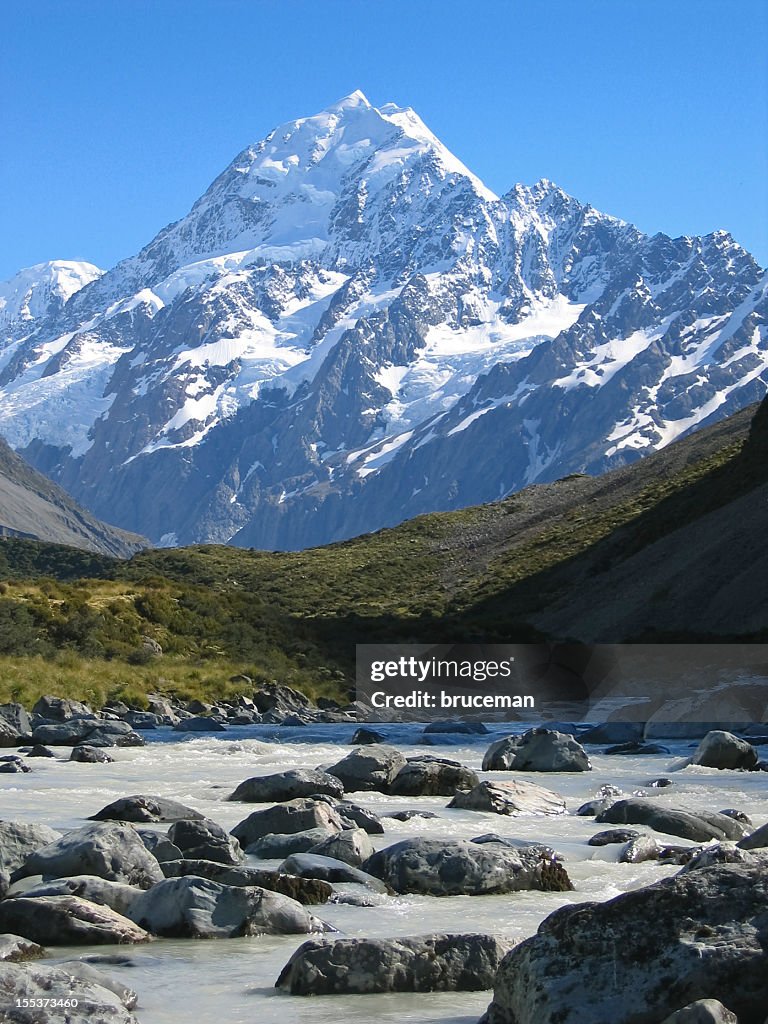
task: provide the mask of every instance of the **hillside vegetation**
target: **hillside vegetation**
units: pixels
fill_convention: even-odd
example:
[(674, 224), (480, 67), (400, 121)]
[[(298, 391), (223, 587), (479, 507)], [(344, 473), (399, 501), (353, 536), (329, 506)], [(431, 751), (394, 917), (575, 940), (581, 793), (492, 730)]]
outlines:
[(34, 541), (6, 538), (0, 546), (0, 697), (27, 701), (50, 691), (100, 701), (119, 695), (140, 705), (147, 691), (223, 698), (274, 678), (317, 695), (343, 697), (353, 685), (356, 642), (523, 641), (547, 638), (594, 640), (762, 640), (768, 638), (768, 593), (762, 597), (768, 575), (761, 551), (768, 509), (768, 404), (762, 403), (750, 429), (754, 406), (661, 452), (598, 478), (579, 476), (527, 489), (500, 502), (453, 512), (422, 516), (400, 526), (338, 544), (296, 553), (277, 553), (218, 546), (142, 551), (126, 561)]

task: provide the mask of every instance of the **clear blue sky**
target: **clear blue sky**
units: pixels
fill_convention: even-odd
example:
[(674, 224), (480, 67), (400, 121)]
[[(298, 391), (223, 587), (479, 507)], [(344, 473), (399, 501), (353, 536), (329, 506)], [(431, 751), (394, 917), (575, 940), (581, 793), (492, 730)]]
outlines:
[(81, 258), (107, 267), (138, 250), (165, 224), (180, 217), (238, 151), (283, 121), (316, 112), (359, 87), (377, 105), (390, 101), (414, 107), (438, 136), (497, 193), (547, 176), (574, 195), (651, 233), (692, 234), (725, 228), (768, 265), (768, 4), (763, 0), (34, 0), (4, 0), (0, 49), (0, 280), (26, 265), (52, 258)]

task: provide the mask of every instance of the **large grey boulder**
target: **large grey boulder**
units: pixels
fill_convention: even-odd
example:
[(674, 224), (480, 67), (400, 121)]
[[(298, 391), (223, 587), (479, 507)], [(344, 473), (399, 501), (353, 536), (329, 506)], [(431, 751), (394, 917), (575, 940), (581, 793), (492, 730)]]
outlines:
[(199, 820), (205, 817), (201, 813), (169, 798), (140, 794), (120, 798), (107, 805), (89, 818), (95, 821), (113, 820), (139, 823), (162, 822), (174, 822), (182, 820)]
[(293, 769), (267, 776), (250, 778), (239, 784), (228, 799), (235, 801), (258, 803), (277, 803), (304, 797), (310, 797), (316, 794), (326, 794), (336, 797), (343, 797), (344, 787), (338, 778), (324, 771), (307, 769)]
[(74, 718), (55, 724), (45, 724), (37, 726), (32, 733), (32, 740), (38, 744), (53, 746), (75, 746), (86, 742), (90, 745), (103, 747), (118, 746), (139, 746), (144, 745), (145, 740), (126, 723), (121, 721), (109, 721), (92, 718)]
[(280, 872), (300, 877), (320, 880), (332, 883), (355, 883), (377, 892), (386, 893), (388, 888), (380, 879), (360, 869), (354, 867), (342, 861), (330, 857), (311, 854), (295, 854), (286, 859), (279, 867)]
[(113, 763), (114, 759), (105, 750), (100, 747), (94, 746), (87, 744), (77, 744), (72, 750), (69, 760), (73, 762), (96, 764), (94, 763)]
[(483, 771), (496, 771), (503, 770), (549, 772), (581, 772), (591, 770), (591, 764), (585, 750), (571, 735), (544, 728), (534, 728), (519, 736), (509, 736), (491, 744), (485, 754), (482, 764)]
[(346, 829), (338, 833), (331, 834), (305, 852), (339, 860), (352, 866), (358, 868), (373, 854), (374, 848), (365, 830), (357, 829)]
[(768, 823), (767, 823), (751, 832), (743, 838), (739, 840), (738, 845), (741, 849), (748, 850), (762, 849), (768, 847)]
[[(126, 1008), (114, 990), (113, 980), (101, 976), (98, 982), (92, 979), (95, 971), (86, 978), (82, 971), (73, 969), (69, 964), (53, 967), (36, 964), (0, 964), (0, 1005), (11, 1008), (3, 1019), (12, 1024), (104, 1024), (138, 1024), (136, 1017)], [(44, 1006), (39, 1000), (70, 1000), (70, 1004), (64, 1011), (60, 1005)], [(27, 1001), (28, 1007), (15, 1005)]]
[(364, 791), (378, 791), (386, 794), (397, 773), (407, 764), (405, 757), (395, 748), (382, 744), (372, 744), (353, 751), (341, 760), (327, 769), (328, 773), (338, 777), (347, 792)]
[(738, 840), (745, 834), (742, 825), (735, 819), (717, 812), (703, 811), (692, 811), (664, 807), (653, 801), (640, 798), (629, 798), (617, 801), (597, 815), (595, 819), (598, 823), (621, 824), (641, 824), (663, 833), (677, 836), (697, 842), (704, 842), (714, 839), (721, 840), (725, 839)]
[(484, 990), (492, 986), (496, 971), (510, 944), (487, 934), (443, 934), (391, 939), (313, 939), (303, 943), (290, 959), (277, 980), (276, 986), (299, 996), (358, 993), (460, 991)]
[(138, 1004), (138, 995), (134, 990), (90, 964), (82, 960), (68, 960), (57, 965), (64, 970), (74, 979), (91, 984), (102, 986), (115, 994), (126, 1009), (132, 1009)]
[(384, 834), (384, 825), (379, 816), (372, 810), (346, 800), (340, 800), (333, 804), (344, 823), (345, 828), (360, 827), (370, 835)]
[(0, 716), (0, 748), (13, 748), (18, 747), (27, 742), (30, 736), (26, 734), (20, 734), (14, 726)]
[(162, 833), (146, 829), (136, 829), (137, 833), (141, 839), (145, 847), (160, 864), (177, 859), (182, 859), (184, 855), (180, 849), (168, 840), (167, 836)]
[(642, 741), (645, 727), (643, 722), (623, 721), (613, 722), (609, 721), (590, 728), (579, 733), (579, 742), (582, 744), (586, 743), (603, 745), (608, 744), (621, 744)]
[(23, 897), (7, 898), (0, 903), (0, 932), (10, 932), (27, 938), (42, 945), (82, 945), (135, 943), (147, 941), (150, 936), (133, 922), (106, 906), (96, 904), (76, 896), (59, 895), (55, 896)]
[(535, 849), (513, 849), (496, 844), (477, 844), (461, 840), (451, 841), (436, 839), (415, 838), (402, 841), (375, 853), (365, 864), (365, 870), (384, 881), (390, 888), (399, 893), (418, 893), (430, 895), (479, 895), (489, 893), (502, 893), (532, 889), (562, 891), (573, 889), (565, 869), (554, 859), (542, 857)]
[(202, 860), (180, 860), (166, 863), (163, 868), (165, 876), (169, 878), (182, 877), (193, 875), (231, 886), (255, 886), (273, 891), (289, 897), (304, 905), (322, 904), (328, 901), (333, 891), (330, 883), (314, 878), (307, 878), (285, 873), (280, 870), (263, 869), (246, 866), (232, 867), (214, 862)]
[(0, 962), (5, 963), (16, 962), (39, 958), (45, 954), (44, 948), (37, 943), (17, 935), (3, 932), (0, 936)]
[(346, 827), (338, 812), (329, 804), (321, 800), (299, 799), (254, 812), (234, 827), (230, 832), (245, 848), (268, 834), (286, 834), (321, 828), (328, 832), (337, 832)]
[(735, 1014), (725, 1007), (716, 999), (702, 999), (689, 1004), (665, 1018), (662, 1024), (738, 1024), (738, 1020)]
[(315, 828), (291, 834), (267, 834), (245, 848), (247, 853), (262, 859), (283, 859), (294, 853), (301, 853), (308, 852), (324, 840), (340, 834), (323, 828)]
[(183, 719), (171, 727), (176, 731), (181, 732), (221, 732), (226, 731), (226, 726), (220, 722), (213, 718), (205, 716), (195, 716)]
[(765, 922), (768, 918), (768, 874), (758, 865), (727, 865), (681, 874), (601, 903), (583, 903), (561, 908), (545, 919), (534, 936), (522, 942), (506, 956), (498, 971), (493, 1000), (484, 1019), (485, 1024), (604, 1024), (615, 1021), (630, 1024), (657, 1022), (695, 1000), (709, 998), (713, 992), (737, 1015), (740, 1024), (764, 1024), (768, 1002), (768, 955), (766, 951)]
[(182, 852), (185, 858), (207, 860), (229, 865), (240, 864), (244, 859), (244, 854), (237, 839), (225, 831), (221, 826), (209, 819), (205, 818), (198, 820), (181, 820), (174, 823), (168, 831), (168, 840)]
[(45, 879), (68, 877), (78, 875), (91, 875), (140, 887), (147, 888), (163, 878), (159, 863), (147, 850), (135, 830), (129, 825), (110, 823), (94, 823), (69, 833), (31, 854), (14, 877), (42, 874)]
[(460, 790), (468, 790), (477, 785), (478, 778), (475, 772), (456, 761), (424, 755), (408, 758), (407, 762), (399, 771), (389, 786), (389, 794), (397, 796), (451, 796)]
[(564, 814), (566, 807), (564, 799), (556, 793), (524, 780), (516, 779), (510, 781), (498, 782), (483, 781), (468, 792), (458, 792), (447, 806), (451, 808), (494, 813), (511, 816), (526, 814), (555, 815)]
[(61, 833), (54, 830), (45, 825), (13, 821), (0, 821), (0, 872), (4, 872), (10, 875), (23, 865), (27, 858), (36, 851), (61, 838)]
[(0, 747), (19, 746), (31, 737), (32, 729), (30, 718), (25, 708), (19, 703), (0, 704)]
[(82, 875), (41, 882), (25, 889), (21, 895), (25, 898), (37, 898), (45, 896), (76, 896), (102, 906), (106, 906), (120, 914), (126, 916), (133, 903), (143, 890), (136, 887), (90, 875)]
[(751, 744), (729, 732), (720, 730), (708, 732), (700, 742), (691, 760), (691, 764), (720, 769), (743, 769), (752, 770), (759, 760), (757, 752)]
[(195, 876), (165, 879), (146, 892), (134, 903), (130, 918), (145, 929), (159, 936), (201, 938), (232, 937), (269, 934), (299, 934), (325, 930), (323, 923), (308, 913), (301, 904), (280, 894), (256, 887), (230, 886)]
[(48, 695), (39, 698), (32, 710), (32, 714), (53, 722), (65, 722), (75, 718), (95, 718), (94, 711), (87, 705), (79, 701)]

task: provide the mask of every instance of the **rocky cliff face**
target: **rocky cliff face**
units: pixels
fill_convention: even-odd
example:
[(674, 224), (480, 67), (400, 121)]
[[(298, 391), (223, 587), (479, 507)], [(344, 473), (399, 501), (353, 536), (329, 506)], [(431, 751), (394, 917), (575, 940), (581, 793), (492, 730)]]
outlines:
[(181, 221), (166, 228), (140, 253), (73, 293), (63, 307), (41, 312), (27, 336), (9, 335), (0, 353), (0, 427), (12, 444), (96, 513), (164, 544), (210, 541), (293, 549), (373, 530), (425, 511), (455, 508), (500, 497), (527, 484), (627, 463), (762, 397), (768, 381), (766, 276), (750, 256), (722, 231), (702, 238), (651, 237), (568, 196), (547, 180), (496, 197), (433, 136), (413, 111), (389, 105), (377, 110), (358, 92), (320, 114), (284, 125), (239, 155)]

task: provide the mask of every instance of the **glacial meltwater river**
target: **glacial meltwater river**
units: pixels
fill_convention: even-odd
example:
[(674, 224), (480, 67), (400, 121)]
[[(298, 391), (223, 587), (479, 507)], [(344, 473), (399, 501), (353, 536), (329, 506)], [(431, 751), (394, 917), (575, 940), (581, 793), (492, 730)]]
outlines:
[[(663, 805), (713, 810), (733, 807), (748, 813), (757, 827), (768, 821), (768, 776), (762, 772), (738, 772), (699, 768), (674, 769), (692, 750), (689, 742), (663, 741), (671, 755), (607, 756), (589, 751), (594, 769), (587, 773), (529, 774), (525, 777), (564, 796), (569, 813), (558, 817), (514, 817), (446, 809), (447, 797), (394, 798), (378, 794), (351, 794), (351, 799), (381, 814), (410, 807), (437, 812), (438, 819), (414, 818), (405, 823), (386, 818), (384, 835), (371, 837), (377, 849), (412, 836), (470, 838), (489, 832), (547, 843), (561, 854), (576, 891), (565, 893), (528, 892), (479, 897), (384, 897), (376, 907), (324, 905), (310, 909), (345, 936), (402, 936), (441, 932), (486, 932), (519, 939), (532, 934), (545, 916), (565, 903), (607, 899), (678, 871), (651, 861), (637, 865), (616, 863), (620, 846), (588, 847), (587, 838), (606, 827), (574, 812), (608, 782), (628, 796), (638, 791)], [(490, 1000), (490, 992), (294, 997), (272, 987), (281, 969), (305, 936), (206, 940), (158, 940), (140, 946), (56, 948), (48, 964), (89, 954), (128, 956), (132, 966), (108, 966), (103, 969), (138, 992), (137, 1017), (142, 1024), (371, 1024), (378, 1022), (425, 1024), (475, 1024)], [(355, 725), (324, 725), (299, 728), (267, 726), (231, 728), (225, 733), (186, 738), (166, 729), (145, 732), (146, 747), (110, 750), (114, 764), (84, 764), (35, 758), (31, 774), (3, 775), (0, 784), (0, 818), (48, 824), (59, 830), (81, 827), (88, 817), (119, 796), (144, 793), (171, 797), (193, 807), (228, 829), (261, 806), (227, 802), (227, 796), (243, 779), (290, 768), (329, 765), (348, 753)], [(484, 751), (492, 740), (510, 732), (510, 726), (494, 726), (489, 735), (423, 746), (420, 724), (375, 726), (407, 756), (422, 753), (453, 758), (479, 771)], [(672, 787), (646, 790), (643, 784), (660, 776), (672, 777)], [(247, 863), (271, 868), (278, 863), (247, 858)], [(486, 773), (482, 778), (503, 779), (506, 773)], [(670, 844), (693, 845), (669, 836)]]

